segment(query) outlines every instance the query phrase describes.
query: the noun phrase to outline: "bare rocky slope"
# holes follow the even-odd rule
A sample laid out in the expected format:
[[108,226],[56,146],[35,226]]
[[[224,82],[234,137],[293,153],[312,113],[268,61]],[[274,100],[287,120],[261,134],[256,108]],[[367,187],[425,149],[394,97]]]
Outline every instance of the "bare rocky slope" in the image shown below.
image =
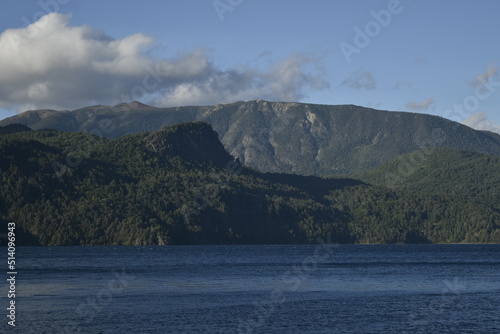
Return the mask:
[[500,156],[500,135],[476,130],[441,117],[415,113],[382,111],[351,105],[324,105],[271,102],[258,100],[217,105],[168,108],[156,108],[136,102],[114,106],[93,106],[71,111],[40,110],[28,111],[0,122],[0,126],[17,123],[36,129],[52,128],[61,131],[86,131],[110,138],[146,131],[156,131],[165,126],[184,122],[199,121],[209,123],[218,134],[226,150],[243,164],[261,171],[312,175],[359,174],[388,162],[402,154],[431,147],[441,147]]

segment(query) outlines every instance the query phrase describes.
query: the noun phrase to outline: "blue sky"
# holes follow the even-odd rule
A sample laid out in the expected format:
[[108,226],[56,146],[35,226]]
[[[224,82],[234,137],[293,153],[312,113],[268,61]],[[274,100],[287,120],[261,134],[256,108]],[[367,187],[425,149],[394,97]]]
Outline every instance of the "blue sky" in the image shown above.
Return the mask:
[[157,106],[196,105],[259,99],[278,101],[296,101],[326,104],[355,104],[379,109],[428,113],[452,119],[476,128],[500,132],[500,73],[500,46],[498,42],[500,1],[402,0],[343,1],[327,0],[152,0],[146,1],[42,0],[38,1],[3,1],[0,5],[0,119],[34,108],[74,109],[91,104],[114,104],[134,99]]

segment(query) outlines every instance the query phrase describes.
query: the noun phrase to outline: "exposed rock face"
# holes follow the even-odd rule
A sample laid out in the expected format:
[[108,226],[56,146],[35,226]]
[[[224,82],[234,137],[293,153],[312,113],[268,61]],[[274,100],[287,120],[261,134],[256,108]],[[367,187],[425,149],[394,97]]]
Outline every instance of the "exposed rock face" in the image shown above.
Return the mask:
[[260,100],[199,107],[155,108],[134,102],[113,107],[98,106],[84,108],[69,112],[30,111],[0,122],[0,126],[15,123],[24,124],[34,129],[51,128],[63,131],[86,131],[108,137],[117,137],[127,134],[145,131],[156,131],[167,125],[193,121],[202,121],[210,124],[218,134],[226,150],[245,165],[263,171],[293,173],[305,175],[355,174],[364,172],[391,160],[404,153],[431,147],[441,147],[500,155],[500,135],[475,130],[455,122],[440,117],[414,113],[381,111],[352,105],[333,106],[295,103],[269,102]]
[[146,146],[150,149],[163,155],[174,156],[178,156],[185,160],[192,160],[204,162],[212,162],[215,166],[224,167],[233,159],[225,150],[219,139],[217,134],[208,124],[201,122],[195,122],[197,123],[180,124],[176,126],[167,127],[158,132],[154,132],[146,138]]

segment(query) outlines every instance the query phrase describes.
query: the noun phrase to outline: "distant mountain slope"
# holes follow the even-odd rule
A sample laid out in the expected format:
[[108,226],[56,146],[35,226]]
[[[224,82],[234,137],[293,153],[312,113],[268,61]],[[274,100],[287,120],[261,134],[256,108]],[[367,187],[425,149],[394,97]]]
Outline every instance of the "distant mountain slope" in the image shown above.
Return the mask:
[[491,242],[500,243],[500,212],[480,199],[472,201],[458,193],[448,192],[440,194],[372,186],[357,180],[341,178],[323,178],[260,172],[240,167],[228,154],[209,125],[202,123],[187,123],[164,128],[159,131],[135,134],[114,139],[105,139],[81,132],[31,131],[17,127],[0,136],[0,221],[4,228],[8,220],[16,222],[18,244],[65,245],[119,245],[309,243],[330,235],[333,243],[364,243]]
[[259,100],[201,107],[155,108],[135,102],[112,107],[96,106],[70,111],[29,111],[0,122],[0,126],[15,123],[23,124],[35,129],[53,128],[62,131],[85,131],[111,138],[144,131],[155,131],[166,125],[192,121],[202,121],[211,124],[229,153],[238,158],[244,165],[266,172],[292,173],[306,175],[360,174],[406,153],[429,147],[443,147],[500,156],[500,135],[489,132],[477,131],[455,122],[436,116],[411,113],[382,111],[350,105],[333,106],[295,103],[274,103]]
[[382,186],[386,186],[396,189],[401,189],[438,194],[450,194],[461,196],[470,201],[486,203],[500,212],[500,157],[480,154],[472,152],[459,151],[441,148],[422,151],[415,151],[401,156],[392,161],[364,174],[359,177],[363,181]]

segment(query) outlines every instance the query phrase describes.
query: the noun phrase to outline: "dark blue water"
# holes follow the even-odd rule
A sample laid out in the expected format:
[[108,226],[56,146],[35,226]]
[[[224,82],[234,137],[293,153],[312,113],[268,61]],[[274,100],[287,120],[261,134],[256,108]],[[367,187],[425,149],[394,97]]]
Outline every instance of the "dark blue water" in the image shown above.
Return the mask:
[[[295,333],[500,333],[500,245],[316,245],[302,246],[185,246],[163,247],[22,247],[17,250],[18,263],[16,328],[8,327],[5,312],[2,333]],[[7,287],[3,282],[2,303],[7,308]],[[2,258],[7,258],[3,248]]]

